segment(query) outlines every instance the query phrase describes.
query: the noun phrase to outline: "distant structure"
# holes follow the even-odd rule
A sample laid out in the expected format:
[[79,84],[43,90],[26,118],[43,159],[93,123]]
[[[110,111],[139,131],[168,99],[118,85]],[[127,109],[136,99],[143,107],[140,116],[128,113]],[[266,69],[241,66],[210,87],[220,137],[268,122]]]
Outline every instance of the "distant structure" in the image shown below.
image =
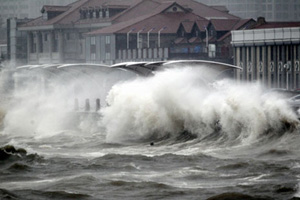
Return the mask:
[[7,44],[5,43],[0,43],[0,65],[2,61],[3,62],[6,58],[7,60]]
[[26,32],[18,31],[17,27],[30,21],[30,19],[23,19],[11,18],[7,20],[7,42],[6,47],[7,47],[5,59],[6,59],[10,60],[12,65],[16,65],[24,63],[28,62],[27,61],[27,36]]
[[17,30],[27,32],[27,62],[31,64],[54,63],[68,63],[83,62],[112,64],[127,61],[155,61],[175,59],[205,59],[229,63],[233,62],[230,31],[244,29],[252,26],[256,22],[251,19],[242,19],[230,14],[226,10],[213,8],[192,0],[175,0],[171,2],[167,0],[128,0],[124,1],[116,0],[80,0],[66,6],[43,6],[41,16],[23,25],[19,26]]
[[250,82],[259,81],[269,88],[282,88],[290,90],[300,90],[300,68],[299,64],[300,58],[300,22],[266,22],[263,18],[259,18],[256,26],[254,26],[252,30],[242,30],[232,31],[232,43],[234,50],[234,63],[244,69],[237,74],[237,79]]
[[196,1],[212,6],[216,6],[215,9],[221,6],[225,6],[231,14],[238,16],[245,19],[252,18],[264,17],[268,21],[300,21],[300,1],[298,0],[242,0],[196,0]]
[[1,16],[6,22],[6,19],[11,18],[17,18],[21,19],[28,18],[35,18],[39,16],[40,16],[40,11],[44,4],[45,5],[66,5],[76,1],[77,0],[0,0],[0,10]]
[[76,1],[77,0],[0,0],[0,17],[2,21],[2,27],[0,27],[0,40],[6,40],[6,33],[5,35],[6,23],[7,19],[12,18],[24,19],[27,18],[35,18],[39,16],[40,16],[40,11],[43,5],[66,5]]

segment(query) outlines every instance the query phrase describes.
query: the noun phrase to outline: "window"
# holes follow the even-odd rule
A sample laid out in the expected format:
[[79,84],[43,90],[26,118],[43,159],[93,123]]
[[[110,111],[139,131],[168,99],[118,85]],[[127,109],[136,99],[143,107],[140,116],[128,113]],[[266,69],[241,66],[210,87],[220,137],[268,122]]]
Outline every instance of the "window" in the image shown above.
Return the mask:
[[93,18],[93,10],[90,10],[89,13],[89,18]]
[[46,32],[44,35],[44,41],[48,41],[48,34]]
[[48,13],[46,12],[45,11],[42,15],[43,20],[47,20],[48,18]]
[[91,37],[91,45],[95,45],[96,44],[96,40],[95,37]]
[[110,44],[111,43],[110,38],[111,40],[110,36],[106,36],[106,44]]
[[209,44],[209,57],[211,58],[215,58],[216,56],[216,45],[214,44]]
[[111,59],[111,55],[110,52],[106,52],[106,60],[110,60]]
[[83,54],[83,46],[80,42],[80,54]]
[[91,60],[96,60],[96,55],[97,54],[93,53],[91,55]]
[[109,19],[109,9],[107,9],[105,13],[107,19],[108,17]]
[[67,39],[65,40],[70,40],[70,33],[66,33],[65,38]]
[[76,34],[72,32],[67,34],[69,34],[69,40],[75,40],[76,38]]

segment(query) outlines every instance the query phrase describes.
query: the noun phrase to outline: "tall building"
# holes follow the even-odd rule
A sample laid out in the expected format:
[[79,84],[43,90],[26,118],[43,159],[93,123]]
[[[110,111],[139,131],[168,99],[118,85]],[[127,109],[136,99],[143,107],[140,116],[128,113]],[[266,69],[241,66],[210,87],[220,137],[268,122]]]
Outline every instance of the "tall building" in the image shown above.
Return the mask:
[[259,17],[264,17],[268,21],[300,21],[300,0],[196,0],[199,2],[212,6],[226,6],[230,13],[234,15],[238,16],[242,18],[253,18],[255,19]]

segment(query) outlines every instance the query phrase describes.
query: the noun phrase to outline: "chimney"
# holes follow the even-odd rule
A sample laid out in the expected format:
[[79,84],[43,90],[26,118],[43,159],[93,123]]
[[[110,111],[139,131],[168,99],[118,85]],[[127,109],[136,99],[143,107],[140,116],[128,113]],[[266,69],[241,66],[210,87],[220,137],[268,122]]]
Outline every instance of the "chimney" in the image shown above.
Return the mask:
[[258,17],[257,20],[257,25],[261,25],[266,24],[266,21],[264,17]]

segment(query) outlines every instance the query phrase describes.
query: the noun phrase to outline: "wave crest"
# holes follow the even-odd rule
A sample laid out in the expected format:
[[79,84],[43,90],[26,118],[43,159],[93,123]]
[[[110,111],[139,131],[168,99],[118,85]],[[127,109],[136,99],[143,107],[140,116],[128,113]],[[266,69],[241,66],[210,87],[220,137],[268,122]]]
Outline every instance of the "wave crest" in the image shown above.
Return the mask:
[[229,139],[255,140],[262,134],[269,131],[280,132],[287,127],[297,127],[299,123],[297,116],[288,105],[285,100],[273,94],[265,95],[262,87],[258,84],[236,84],[235,82],[227,80],[218,81],[212,84],[206,84],[202,76],[203,72],[193,68],[167,70],[147,79],[138,79],[120,84],[114,86],[107,97],[107,101],[110,106],[102,110],[103,118],[103,123],[107,131],[106,142],[115,143],[127,141],[137,141],[158,138],[173,137],[178,137],[181,133],[188,132],[200,138],[204,138],[213,133],[218,132],[225,135]]

